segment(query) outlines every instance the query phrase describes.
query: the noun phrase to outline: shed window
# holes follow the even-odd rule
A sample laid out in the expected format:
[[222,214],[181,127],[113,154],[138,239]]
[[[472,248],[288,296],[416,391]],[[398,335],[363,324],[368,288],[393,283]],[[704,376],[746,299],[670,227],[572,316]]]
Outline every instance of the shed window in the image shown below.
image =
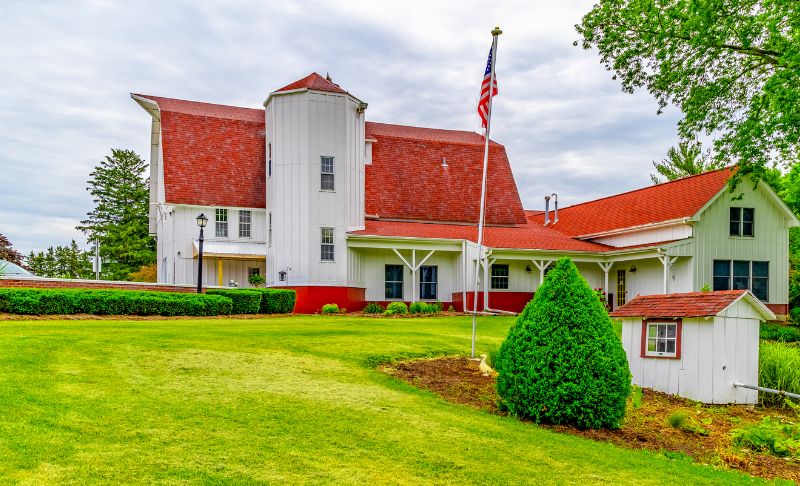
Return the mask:
[[420,296],[421,300],[437,300],[438,272],[438,266],[422,266],[420,275]]
[[754,208],[746,208],[730,207],[730,236],[754,237]]
[[239,238],[251,238],[251,211],[247,210],[240,210],[239,213]]
[[681,341],[680,336],[682,326],[680,321],[666,322],[661,322],[643,321],[643,328],[644,335],[642,340],[643,348],[642,356],[651,357],[680,358],[680,345]]
[[321,190],[333,191],[335,190],[334,177],[334,157],[321,157],[321,162],[320,166],[321,170]]
[[215,237],[228,237],[228,209],[215,209]]
[[321,228],[321,261],[334,261],[334,232],[333,228]]
[[403,299],[403,275],[404,269],[403,265],[385,265],[385,299]]
[[502,289],[506,290],[509,289],[509,265],[505,264],[492,264],[491,289]]

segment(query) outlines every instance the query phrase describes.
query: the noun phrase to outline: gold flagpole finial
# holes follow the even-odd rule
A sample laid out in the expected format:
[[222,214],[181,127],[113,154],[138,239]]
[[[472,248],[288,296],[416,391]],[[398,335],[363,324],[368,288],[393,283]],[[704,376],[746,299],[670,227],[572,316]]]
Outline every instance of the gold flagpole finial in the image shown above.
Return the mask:
[[503,33],[502,30],[500,30],[499,26],[496,26],[494,30],[491,31],[492,35],[494,36],[499,35]]

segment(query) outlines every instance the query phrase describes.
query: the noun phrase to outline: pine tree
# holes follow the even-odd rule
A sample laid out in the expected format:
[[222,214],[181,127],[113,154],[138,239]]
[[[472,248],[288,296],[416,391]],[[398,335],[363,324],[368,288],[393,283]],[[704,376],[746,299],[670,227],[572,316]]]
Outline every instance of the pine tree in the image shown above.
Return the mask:
[[12,249],[12,245],[8,239],[4,235],[0,234],[0,261],[6,261],[22,266],[23,262],[24,256],[18,252]]
[[627,398],[630,392],[631,380],[627,359],[620,340],[615,333],[610,319],[594,292],[570,259],[565,257],[548,274],[532,300],[526,307],[502,344],[496,366],[498,372],[497,389],[504,406],[517,416],[529,417],[539,423],[570,424],[583,428],[619,428],[624,418]]
[[[722,168],[723,164],[714,160],[711,156],[710,151],[703,153],[701,143],[680,142],[677,148],[673,146],[668,151],[668,157],[659,163],[654,161],[653,164],[659,174],[665,177],[667,181],[671,181],[684,177],[700,174],[705,172]],[[665,181],[660,180],[656,175],[651,174],[651,179],[654,185]]]
[[143,177],[147,169],[145,161],[132,151],[112,149],[112,155],[107,157],[90,175],[91,179],[87,188],[94,197],[95,209],[87,214],[88,219],[83,221],[77,228],[89,237],[90,241],[100,240],[100,255],[104,263],[104,277],[116,280],[124,280],[130,273],[138,271],[141,267],[153,263],[156,259],[156,248],[155,239],[149,235],[148,226],[149,194],[149,179]]
[[69,246],[49,247],[47,251],[36,254],[32,251],[27,258],[29,270],[38,276],[50,278],[85,279],[92,277],[92,254],[90,250],[80,250],[74,239]]

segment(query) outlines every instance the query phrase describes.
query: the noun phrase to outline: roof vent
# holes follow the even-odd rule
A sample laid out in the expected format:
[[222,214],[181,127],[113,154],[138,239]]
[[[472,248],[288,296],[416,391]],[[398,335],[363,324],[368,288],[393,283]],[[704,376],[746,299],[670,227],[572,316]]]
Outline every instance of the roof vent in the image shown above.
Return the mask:
[[447,167],[448,165],[446,161],[446,157],[443,157],[442,166]]
[[554,203],[554,219],[553,224],[558,223],[557,208],[557,194],[554,193],[550,196],[545,196],[546,209],[545,210],[545,218],[544,227],[550,223],[549,214],[549,203],[551,196],[555,198]]

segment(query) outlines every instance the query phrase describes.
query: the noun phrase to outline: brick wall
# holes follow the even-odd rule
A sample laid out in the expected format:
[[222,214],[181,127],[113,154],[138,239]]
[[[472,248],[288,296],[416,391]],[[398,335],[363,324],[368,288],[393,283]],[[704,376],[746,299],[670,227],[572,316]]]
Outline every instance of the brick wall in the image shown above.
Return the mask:
[[[71,280],[67,279],[47,278],[16,278],[0,277],[0,288],[5,287],[34,288],[47,288],[51,289],[64,288],[109,289],[156,291],[187,293],[196,293],[196,285],[163,284],[117,281]],[[208,288],[223,288],[225,287],[204,286],[204,290]]]

